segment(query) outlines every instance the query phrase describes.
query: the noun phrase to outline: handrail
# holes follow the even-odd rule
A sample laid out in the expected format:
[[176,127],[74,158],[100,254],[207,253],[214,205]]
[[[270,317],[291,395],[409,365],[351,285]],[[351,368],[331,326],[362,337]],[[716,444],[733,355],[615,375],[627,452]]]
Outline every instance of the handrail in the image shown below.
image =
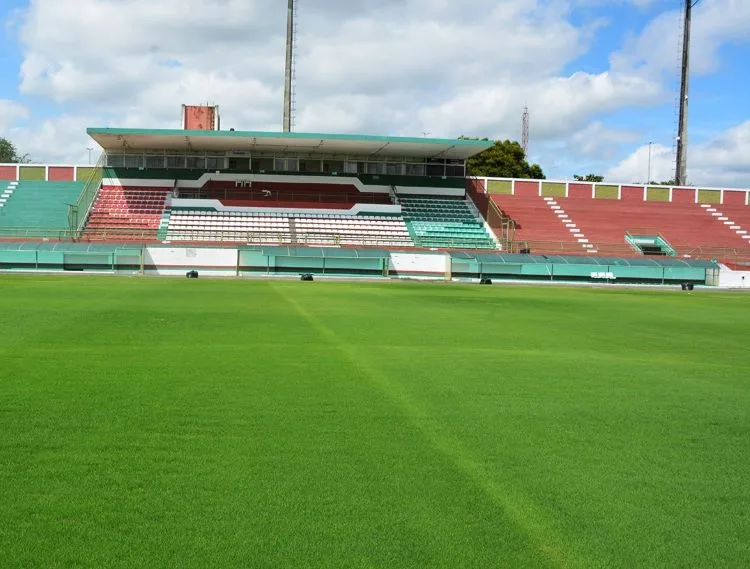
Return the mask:
[[95,198],[99,190],[104,174],[104,167],[105,155],[103,152],[92,170],[81,193],[74,204],[69,204],[68,209],[68,222],[70,230],[83,230]]

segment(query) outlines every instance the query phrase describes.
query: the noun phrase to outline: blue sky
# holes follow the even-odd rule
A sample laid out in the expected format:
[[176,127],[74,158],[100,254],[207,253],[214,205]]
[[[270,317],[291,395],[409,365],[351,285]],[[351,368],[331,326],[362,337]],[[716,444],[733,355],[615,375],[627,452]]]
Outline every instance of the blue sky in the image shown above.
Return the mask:
[[[460,3],[422,0],[300,0],[296,130],[413,135],[428,131],[434,136],[472,135],[519,139],[523,105],[531,109],[531,159],[540,163],[550,178],[566,178],[578,173],[600,172],[614,181],[634,182],[646,177],[648,142],[652,144],[652,178],[671,178],[679,65],[680,0],[464,0]],[[7,136],[39,162],[81,162],[87,159],[86,126],[179,127],[179,105],[209,102],[221,105],[224,126],[274,131],[280,129],[285,10],[266,0],[223,0],[221,18],[205,18],[216,11],[216,0],[128,0],[128,8],[102,0],[0,0],[0,136]],[[689,180],[702,185],[750,186],[750,105],[745,98],[750,86],[750,3],[746,0],[702,0],[694,11],[694,53],[690,103]]]

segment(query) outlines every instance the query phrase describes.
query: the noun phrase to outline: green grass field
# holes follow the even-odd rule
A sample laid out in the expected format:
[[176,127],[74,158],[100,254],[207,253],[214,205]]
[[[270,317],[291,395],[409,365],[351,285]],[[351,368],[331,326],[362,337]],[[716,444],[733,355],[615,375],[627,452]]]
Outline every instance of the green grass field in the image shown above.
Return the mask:
[[750,295],[535,287],[124,278],[2,276],[0,282],[0,560],[1,568],[448,568],[652,568],[685,567],[748,568],[750,554]]

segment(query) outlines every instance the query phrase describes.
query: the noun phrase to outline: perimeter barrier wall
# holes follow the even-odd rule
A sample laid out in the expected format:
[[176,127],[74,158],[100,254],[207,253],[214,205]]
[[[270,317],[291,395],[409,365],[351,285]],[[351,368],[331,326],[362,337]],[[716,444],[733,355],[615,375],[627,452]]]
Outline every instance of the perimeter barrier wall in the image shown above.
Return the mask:
[[212,276],[287,275],[307,273],[324,276],[414,278],[474,281],[484,278],[503,280],[565,281],[668,284],[686,282],[716,286],[720,285],[720,265],[710,262],[669,259],[518,255],[428,252],[421,253],[366,249],[279,246],[227,248],[154,246],[72,243],[0,243],[0,271],[54,271],[100,272],[122,274],[184,275],[188,270],[198,270],[201,275]]

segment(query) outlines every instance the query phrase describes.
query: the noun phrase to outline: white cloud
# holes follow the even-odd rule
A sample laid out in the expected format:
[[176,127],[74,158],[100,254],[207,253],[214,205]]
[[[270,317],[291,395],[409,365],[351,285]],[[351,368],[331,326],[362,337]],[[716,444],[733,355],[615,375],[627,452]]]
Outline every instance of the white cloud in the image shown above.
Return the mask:
[[[706,143],[688,147],[688,182],[697,185],[734,187],[750,187],[750,120],[728,130]],[[606,173],[607,180],[626,182],[645,181],[648,170],[648,145],[643,145]],[[659,181],[674,179],[674,156],[672,149],[659,145],[653,145],[651,155],[652,172],[651,179]]]
[[0,136],[4,136],[3,133],[10,129],[11,126],[16,123],[20,119],[28,118],[29,113],[27,108],[17,102],[0,98]]
[[[749,41],[748,29],[750,29],[750,3],[746,0],[705,0],[693,8],[691,39],[691,72],[697,74],[708,74],[716,71],[720,65],[720,48],[728,43]],[[673,10],[663,13],[650,22],[642,32],[628,41],[623,50],[611,57],[613,69],[632,72],[636,70],[649,75],[665,73],[675,75],[679,68],[681,52],[683,11],[680,7],[683,2],[675,2]]]
[[[521,108],[529,105],[533,145],[544,157],[559,152],[550,162],[579,170],[569,163],[582,159],[603,169],[602,162],[614,160],[638,134],[606,126],[604,116],[623,109],[653,106],[671,98],[661,75],[668,67],[659,52],[677,41],[676,11],[658,18],[612,58],[612,68],[573,73],[574,62],[591,49],[602,19],[574,25],[571,11],[580,6],[610,6],[612,2],[599,0],[318,0],[300,3],[296,129],[301,131],[418,134],[428,130],[433,136],[470,135],[519,138]],[[178,127],[180,103],[219,103],[225,128],[273,130],[280,129],[286,9],[284,3],[259,0],[31,0],[28,9],[16,20],[23,51],[19,88],[23,96],[53,103],[61,115],[14,130],[20,146],[41,160],[80,160],[86,155],[86,126]],[[735,0],[707,0],[696,8],[696,40],[714,54],[724,37],[737,38],[750,2]],[[635,9],[654,10],[674,4],[665,0],[616,0]],[[723,10],[737,21],[721,24],[715,16]]]

